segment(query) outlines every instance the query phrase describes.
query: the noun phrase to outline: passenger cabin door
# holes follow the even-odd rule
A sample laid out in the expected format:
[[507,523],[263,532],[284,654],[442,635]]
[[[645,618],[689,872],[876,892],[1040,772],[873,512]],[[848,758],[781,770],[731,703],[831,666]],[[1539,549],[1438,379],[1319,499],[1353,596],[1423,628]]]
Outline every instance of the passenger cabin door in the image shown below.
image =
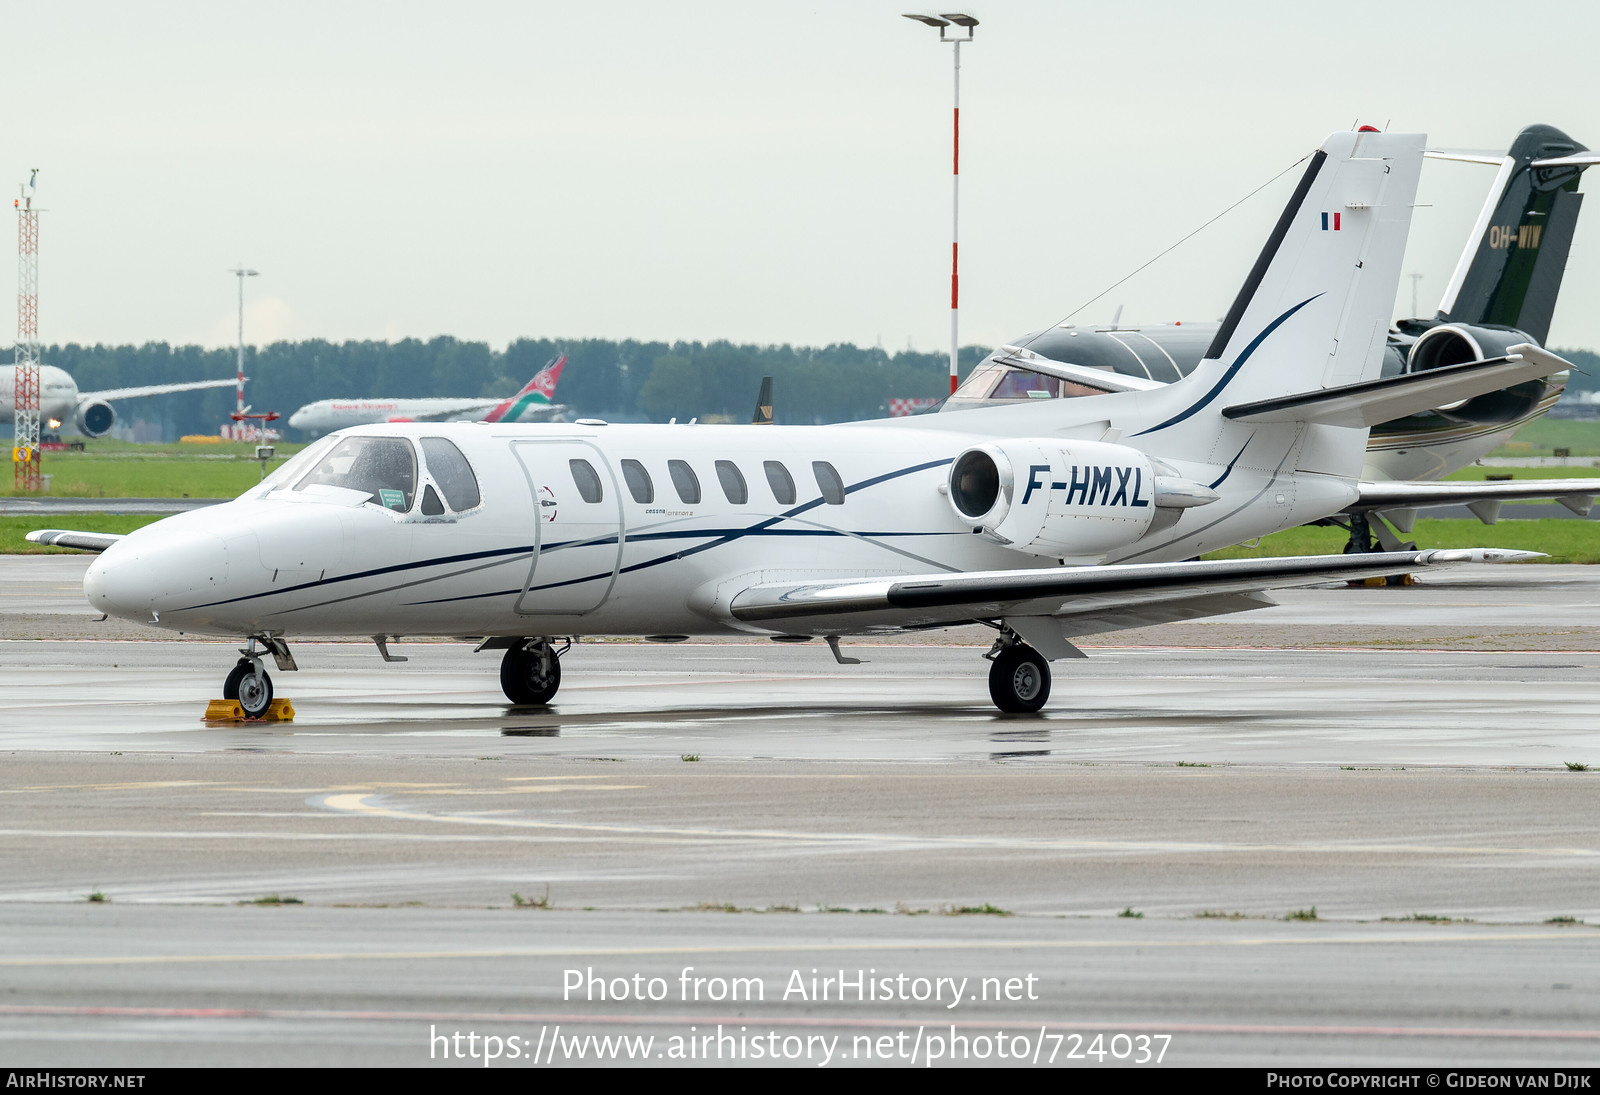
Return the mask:
[[621,490],[610,463],[594,444],[577,440],[518,441],[512,445],[527,478],[532,500],[530,515],[535,544],[533,561],[515,612],[526,615],[579,615],[597,609],[611,593],[620,565],[624,540]]

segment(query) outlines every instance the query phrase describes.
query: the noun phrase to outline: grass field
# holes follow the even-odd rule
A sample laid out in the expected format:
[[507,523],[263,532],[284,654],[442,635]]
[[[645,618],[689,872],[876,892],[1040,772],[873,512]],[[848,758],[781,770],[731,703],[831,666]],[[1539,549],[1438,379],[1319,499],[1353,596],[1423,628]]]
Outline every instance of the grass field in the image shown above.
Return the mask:
[[1551,456],[1555,447],[1569,448],[1573,456],[1600,456],[1600,419],[1554,419],[1542,417],[1521,428],[1513,440],[1495,450],[1485,459],[1490,460],[1498,456]]
[[[208,445],[163,444],[148,445],[102,440],[88,442],[87,452],[45,453],[41,470],[51,478],[49,497],[192,497],[231,498],[260,481],[261,465],[254,458],[254,445],[239,443]],[[280,444],[275,447],[278,459],[268,464],[269,470],[304,446]],[[16,495],[9,472],[0,481],[0,496]]]

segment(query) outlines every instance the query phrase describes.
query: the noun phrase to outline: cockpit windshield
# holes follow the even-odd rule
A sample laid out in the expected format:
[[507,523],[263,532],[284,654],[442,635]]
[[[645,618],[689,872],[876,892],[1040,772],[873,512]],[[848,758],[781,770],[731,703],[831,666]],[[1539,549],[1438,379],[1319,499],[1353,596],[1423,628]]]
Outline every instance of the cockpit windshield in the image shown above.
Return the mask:
[[313,442],[286,460],[247,494],[258,497],[264,497],[273,490],[289,487],[315,463],[337,440],[332,437],[324,437]]
[[415,451],[407,439],[395,437],[352,436],[344,438],[295,485],[294,490],[303,491],[311,487],[323,485],[355,490],[369,494],[369,501],[398,512],[409,512],[416,491],[417,465]]

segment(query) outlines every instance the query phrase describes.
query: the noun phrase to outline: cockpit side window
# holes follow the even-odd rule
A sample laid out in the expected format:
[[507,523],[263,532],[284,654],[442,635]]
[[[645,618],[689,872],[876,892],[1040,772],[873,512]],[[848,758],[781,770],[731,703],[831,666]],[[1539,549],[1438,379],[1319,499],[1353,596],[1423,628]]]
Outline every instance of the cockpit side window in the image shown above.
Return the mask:
[[374,503],[398,512],[409,512],[416,492],[417,466],[415,451],[407,439],[396,437],[353,436],[344,438],[293,488],[298,492],[317,485],[327,485],[366,492]]
[[457,447],[445,438],[421,438],[421,443],[429,471],[451,509],[459,512],[475,508],[481,503],[479,485],[469,463]]

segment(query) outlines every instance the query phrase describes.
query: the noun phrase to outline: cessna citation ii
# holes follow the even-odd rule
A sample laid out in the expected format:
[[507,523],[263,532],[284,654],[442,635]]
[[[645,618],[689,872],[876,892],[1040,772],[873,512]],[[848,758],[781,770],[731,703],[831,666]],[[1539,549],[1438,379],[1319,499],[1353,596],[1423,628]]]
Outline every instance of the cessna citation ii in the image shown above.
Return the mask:
[[572,636],[627,633],[660,640],[723,633],[826,641],[842,663],[838,639],[978,622],[995,628],[989,694],[1001,711],[1038,711],[1050,693],[1050,660],[1081,657],[1072,637],[1267,606],[1271,589],[1529,557],[1529,553],[1476,549],[1194,562],[1201,553],[1338,513],[1357,498],[1370,425],[1558,371],[1566,365],[1533,345],[1510,346],[1506,355],[1387,378],[1378,375],[1424,149],[1421,135],[1337,132],[1316,153],[1203,359],[1188,376],[1144,390],[835,426],[608,425],[591,419],[560,426],[400,425],[357,427],[320,440],[234,502],[169,518],[120,538],[50,531],[29,539],[104,550],[85,575],[85,595],[99,611],[169,629],[246,638],[224,690],[251,715],[265,712],[273,693],[264,658],[293,670],[292,635],[371,635],[383,657],[396,634],[456,635],[502,653],[499,682],[512,704],[546,704],[555,696]]
[[[95,439],[109,432],[116,419],[116,413],[110,401],[147,397],[173,393],[235,386],[239,381],[235,376],[223,379],[115,389],[92,392],[80,392],[75,381],[67,371],[55,366],[40,365],[40,409],[42,418],[58,425],[71,421],[82,436]],[[15,408],[16,366],[0,366],[0,422],[14,422]]]
[[[1434,317],[1401,320],[1387,337],[1380,376],[1391,377],[1477,360],[1523,343],[1541,345],[1546,342],[1583,196],[1578,189],[1581,173],[1600,157],[1552,126],[1525,127],[1505,154],[1430,150],[1427,157],[1495,165],[1500,170]],[[1350,530],[1349,551],[1397,550],[1413,527],[1418,508],[1465,504],[1486,524],[1495,524],[1504,502],[1551,498],[1586,516],[1600,487],[1597,479],[1517,480],[1509,482],[1439,482],[1443,477],[1483,457],[1560,400],[1568,375],[1564,363],[1559,373],[1528,379],[1470,399],[1447,401],[1372,427],[1358,496],[1342,513],[1323,520]],[[1060,398],[1149,388],[1191,373],[1204,358],[1218,328],[1214,323],[1180,323],[1138,327],[1066,325],[1034,332],[990,355],[939,408],[954,411],[1041,398]],[[1346,217],[1331,210],[1325,230],[1343,232]]]
[[567,358],[563,355],[549,363],[513,396],[506,399],[413,398],[377,399],[327,399],[304,405],[290,416],[288,426],[317,434],[358,425],[388,422],[477,421],[500,423],[551,421],[567,410],[566,406],[553,403],[554,393]]

